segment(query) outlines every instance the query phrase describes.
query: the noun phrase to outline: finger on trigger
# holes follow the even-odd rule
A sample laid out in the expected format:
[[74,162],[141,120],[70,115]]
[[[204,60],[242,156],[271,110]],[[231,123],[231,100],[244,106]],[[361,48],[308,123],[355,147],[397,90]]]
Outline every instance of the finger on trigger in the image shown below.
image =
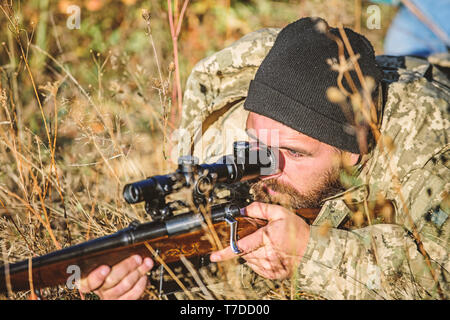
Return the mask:
[[283,212],[280,206],[277,205],[258,202],[253,202],[253,203],[246,207],[245,210],[246,216],[271,221],[271,220],[275,220],[281,218]]
[[[236,243],[237,247],[241,250],[242,254],[246,254],[250,253],[258,248],[262,245],[263,237],[264,227],[259,229],[253,233],[241,239]],[[237,254],[233,252],[230,246],[226,248],[212,253],[209,259],[213,262],[218,262],[228,260],[238,256]]]

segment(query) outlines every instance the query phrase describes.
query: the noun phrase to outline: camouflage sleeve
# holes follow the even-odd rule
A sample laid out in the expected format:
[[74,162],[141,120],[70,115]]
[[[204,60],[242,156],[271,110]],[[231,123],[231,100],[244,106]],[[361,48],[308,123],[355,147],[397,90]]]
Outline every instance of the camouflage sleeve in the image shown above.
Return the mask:
[[[312,226],[310,241],[305,255],[299,267],[296,286],[298,292],[306,292],[321,296],[327,299],[440,299],[439,289],[446,298],[449,292],[448,283],[444,280],[449,277],[448,266],[448,250],[426,239],[423,242],[428,252],[432,250],[440,256],[437,260],[446,260],[447,264],[439,265],[434,262],[432,266],[434,272],[438,272],[439,281],[435,282],[425,259],[418,250],[416,242],[401,226],[395,225],[380,224],[353,231],[348,231],[337,229],[329,229],[325,236],[320,226]],[[440,289],[436,288],[439,282]]]
[[[402,184],[402,191],[407,208],[415,213],[414,222],[420,241],[415,237],[408,223],[402,224],[378,224],[350,231],[315,225],[311,227],[311,233],[306,252],[299,266],[296,281],[297,291],[315,294],[328,299],[445,299],[450,298],[449,277],[450,264],[449,259],[450,221],[446,212],[450,212],[448,192],[450,179],[445,157],[441,157],[441,161],[430,161],[430,168],[426,167],[420,170],[414,170]],[[424,256],[418,248],[422,244],[426,253]],[[422,212],[419,218],[418,212]]]

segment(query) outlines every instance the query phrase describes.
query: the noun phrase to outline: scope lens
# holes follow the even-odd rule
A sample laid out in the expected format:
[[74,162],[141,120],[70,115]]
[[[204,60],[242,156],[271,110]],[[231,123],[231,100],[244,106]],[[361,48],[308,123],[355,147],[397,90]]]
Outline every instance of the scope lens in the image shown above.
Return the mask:
[[260,175],[266,176],[267,175],[273,175],[279,173],[280,169],[279,156],[279,152],[278,148],[270,147],[262,143],[258,142],[250,142],[249,145],[249,156],[248,154],[250,164],[257,164],[260,168]]
[[136,188],[133,184],[129,184],[124,187],[124,189],[123,194],[124,198],[128,203],[133,204],[139,202],[139,198],[140,193],[138,188]]

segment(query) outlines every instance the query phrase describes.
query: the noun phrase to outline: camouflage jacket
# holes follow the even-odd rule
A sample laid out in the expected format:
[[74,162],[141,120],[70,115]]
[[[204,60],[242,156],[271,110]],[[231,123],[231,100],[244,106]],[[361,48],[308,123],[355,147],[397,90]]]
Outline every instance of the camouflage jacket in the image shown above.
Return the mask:
[[[378,56],[377,60],[385,73],[384,86],[385,99],[380,129],[384,143],[377,146],[351,174],[341,177],[352,185],[346,192],[326,200],[318,216],[311,226],[311,233],[306,252],[292,281],[296,298],[312,296],[328,299],[431,299],[450,298],[449,273],[450,206],[449,195],[450,171],[448,167],[449,149],[448,137],[449,119],[450,83],[448,77],[448,56],[431,57],[428,61],[411,57],[398,57]],[[189,149],[203,161],[211,161],[223,154],[230,153],[233,140],[247,140],[244,129],[247,113],[243,106],[249,84],[262,60],[273,44],[279,29],[269,28],[250,33],[228,47],[199,62],[191,73],[185,89],[182,128],[189,137],[179,144],[185,154]],[[251,276],[252,281],[258,282],[258,276]]]

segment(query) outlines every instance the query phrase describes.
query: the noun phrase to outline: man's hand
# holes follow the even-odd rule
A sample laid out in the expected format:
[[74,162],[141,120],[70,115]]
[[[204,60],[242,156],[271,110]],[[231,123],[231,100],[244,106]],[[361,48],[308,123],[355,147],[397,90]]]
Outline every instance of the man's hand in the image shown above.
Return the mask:
[[80,292],[87,293],[92,291],[98,295],[101,299],[112,300],[134,300],[139,298],[143,293],[147,284],[147,277],[146,273],[151,270],[154,264],[153,260],[149,258],[142,259],[139,255],[134,255],[122,261],[111,268],[105,265],[99,267],[93,271],[85,278],[81,279],[80,284]]
[[[291,276],[295,268],[301,260],[306,249],[309,238],[310,230],[309,225],[301,218],[283,207],[276,205],[255,202],[246,207],[246,216],[268,220],[268,224],[238,241],[237,246],[243,252],[241,255],[255,272],[268,279],[284,279]],[[211,261],[216,262],[227,260],[237,256],[232,251],[230,246],[220,251],[215,252],[210,256]]]

